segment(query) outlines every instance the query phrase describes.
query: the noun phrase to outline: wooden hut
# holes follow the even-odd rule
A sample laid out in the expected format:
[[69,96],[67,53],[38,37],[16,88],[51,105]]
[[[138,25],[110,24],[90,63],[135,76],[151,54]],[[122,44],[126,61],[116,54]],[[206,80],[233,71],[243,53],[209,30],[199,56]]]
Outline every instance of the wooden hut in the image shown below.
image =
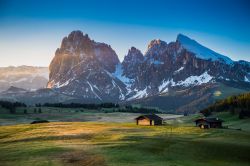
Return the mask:
[[202,128],[221,128],[222,126],[222,122],[224,121],[218,118],[200,118],[196,120],[195,119],[196,126]]
[[147,115],[142,115],[136,118],[135,118],[137,126],[138,125],[151,125],[149,126],[156,125],[162,125],[163,123],[163,119],[160,117],[154,114],[151,114]]

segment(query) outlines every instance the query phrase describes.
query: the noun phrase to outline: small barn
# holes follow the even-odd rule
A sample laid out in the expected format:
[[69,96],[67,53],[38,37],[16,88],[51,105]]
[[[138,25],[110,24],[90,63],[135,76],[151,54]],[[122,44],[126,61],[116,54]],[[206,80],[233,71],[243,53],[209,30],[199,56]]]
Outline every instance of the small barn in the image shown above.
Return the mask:
[[224,121],[218,118],[200,118],[196,120],[195,119],[196,126],[202,128],[221,128],[222,126],[222,122],[224,122]]
[[151,114],[147,115],[142,115],[136,118],[135,118],[137,126],[138,125],[150,125],[148,126],[157,125],[162,125],[163,123],[163,119],[160,117],[154,114]]

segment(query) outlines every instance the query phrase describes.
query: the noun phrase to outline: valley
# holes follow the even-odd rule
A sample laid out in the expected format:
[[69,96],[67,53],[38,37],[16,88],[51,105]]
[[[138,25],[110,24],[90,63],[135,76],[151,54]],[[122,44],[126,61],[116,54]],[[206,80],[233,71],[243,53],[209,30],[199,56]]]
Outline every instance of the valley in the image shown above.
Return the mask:
[[[43,120],[47,120],[51,122],[101,122],[124,123],[131,123],[136,121],[134,119],[138,116],[142,114],[143,113],[130,113],[116,112],[112,112],[112,109],[108,109],[100,111],[101,110],[89,110],[82,108],[62,108],[42,107],[42,113],[38,113],[38,108],[36,108],[37,112],[35,114],[34,112],[34,108],[22,108],[18,108],[15,114],[11,114],[10,115],[9,110],[6,110],[0,109],[0,126],[10,125],[25,124],[30,123],[33,121],[41,119]],[[165,119],[174,119],[178,117],[182,117],[184,115],[166,114],[161,114],[159,115]],[[23,112],[24,109],[26,109],[28,113],[24,114]]]

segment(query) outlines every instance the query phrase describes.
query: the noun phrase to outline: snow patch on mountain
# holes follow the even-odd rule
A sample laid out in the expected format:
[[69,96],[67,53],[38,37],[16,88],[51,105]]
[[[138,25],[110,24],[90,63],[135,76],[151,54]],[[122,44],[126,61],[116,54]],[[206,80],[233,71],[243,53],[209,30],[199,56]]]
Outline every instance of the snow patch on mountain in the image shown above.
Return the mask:
[[[70,84],[68,83],[70,83],[75,80],[74,76],[73,78],[72,78],[68,80],[63,82],[64,83],[58,82],[56,84],[54,80],[50,81],[54,83],[54,88],[61,88],[66,86]],[[76,80],[76,81],[77,81],[78,80]]]
[[205,72],[199,76],[191,76],[187,78],[183,81],[180,81],[173,85],[174,86],[182,86],[187,87],[192,85],[194,86],[199,85],[210,82],[213,78],[212,76],[207,73],[207,71]]
[[176,74],[183,70],[184,68],[185,67],[180,67],[178,70],[174,71],[174,74]]
[[[119,98],[120,100],[124,100],[125,99],[125,95],[124,95],[122,90],[120,86],[113,80],[115,79],[119,79],[119,80],[123,82],[125,80],[123,78],[123,81],[121,80],[122,79],[120,78],[125,76],[121,76],[122,71],[120,67],[118,67],[118,69],[114,72],[116,73],[112,73],[112,74],[106,70],[104,70],[112,79],[112,83],[113,87],[117,87],[118,88],[120,93]],[[127,79],[126,76],[125,78]],[[127,86],[126,83],[125,85]]]
[[164,93],[166,93],[168,91],[168,87],[167,87],[170,83],[170,82],[168,79],[167,81],[163,81],[162,83],[158,88],[159,92]]
[[128,86],[131,85],[131,84],[133,81],[134,80],[130,79],[123,75],[123,71],[122,66],[121,64],[117,64],[116,69],[114,73],[112,73],[113,76],[117,78],[124,83],[124,84]]
[[68,80],[62,84],[58,83],[57,86],[57,88],[60,88],[68,85],[72,80],[73,79],[70,79]]
[[133,99],[138,99],[143,98],[148,96],[147,89],[146,87],[144,90],[137,91],[139,90],[135,89],[136,93],[136,94],[131,97],[127,99],[129,101]]
[[[250,82],[250,80],[246,75],[244,78],[245,83],[246,82]],[[249,72],[249,74],[250,74],[250,73]]]
[[88,80],[87,83],[91,89],[91,90],[96,97],[101,101],[103,100],[95,93],[95,92],[92,85]]
[[114,80],[112,80],[112,83],[114,87],[118,87],[120,93],[119,98],[120,100],[124,100],[125,99],[125,95],[124,95],[122,90],[119,85],[118,86]]
[[218,77],[218,78],[223,80],[230,81],[230,79],[229,78],[225,78],[221,76]]
[[219,54],[203,46],[194,40],[191,39],[184,35],[180,34],[177,36],[177,40],[184,48],[193,53],[199,58],[207,60],[211,59],[213,61],[219,61],[228,64],[232,65],[235,62],[231,60],[231,59],[226,56]]

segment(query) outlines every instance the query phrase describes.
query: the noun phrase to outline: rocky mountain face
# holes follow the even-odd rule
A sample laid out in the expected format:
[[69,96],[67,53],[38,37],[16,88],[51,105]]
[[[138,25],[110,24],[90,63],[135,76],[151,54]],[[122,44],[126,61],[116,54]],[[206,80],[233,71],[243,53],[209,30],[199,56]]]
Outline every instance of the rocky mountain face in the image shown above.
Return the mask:
[[19,87],[17,88],[22,88],[28,90],[36,90],[41,88],[45,88],[47,84],[49,77],[49,71],[47,67],[43,67],[23,66],[15,67],[9,66],[11,67],[1,67],[0,70],[0,92],[4,91],[8,89],[12,86]]
[[173,108],[163,107],[169,109],[185,111],[192,109],[195,111],[201,108],[201,104],[213,102],[215,99],[213,94],[222,87],[237,88],[240,92],[250,90],[250,63],[245,61],[234,61],[203,46],[197,42],[181,34],[178,35],[176,41],[168,43],[160,40],[153,40],[149,43],[147,51],[144,55],[136,47],[131,47],[121,64],[114,50],[109,45],[91,40],[88,35],[78,31],[73,31],[66,37],[62,41],[61,47],[57,49],[49,68],[50,72],[49,82],[46,86],[61,93],[79,98],[83,102],[105,102],[110,101],[114,102],[145,103],[143,104],[151,103],[150,106],[159,106],[163,104],[178,98],[183,101],[175,105],[172,101]]
[[[134,81],[132,87],[131,91],[134,92],[132,96],[128,95],[128,100],[136,99],[158,95],[166,93],[171,89],[184,89],[190,87],[198,86],[204,84],[220,82],[233,82],[238,85],[241,83],[250,88],[249,79],[249,63],[241,61],[235,62],[227,57],[214,52],[211,50],[199,44],[195,41],[185,36],[180,34],[177,38],[176,42],[172,42],[168,44],[166,42],[159,40],[154,40],[150,42],[148,49],[144,56],[144,60],[134,66],[130,66],[130,69],[136,68],[136,70],[131,71],[128,73],[124,72],[123,75]],[[126,71],[126,66],[121,67]],[[135,77],[130,77],[132,72]],[[134,62],[126,62],[132,65]]]
[[103,43],[99,43],[92,40],[86,35],[79,31],[72,31],[68,36],[63,39],[61,46],[56,52],[54,57],[49,67],[50,73],[50,77],[47,88],[57,89],[66,94],[76,96],[79,98],[85,99],[88,101],[96,102],[111,101],[117,102],[125,98],[124,93],[125,95],[126,87],[122,81],[112,75],[116,70],[116,66],[120,64],[118,57],[113,49],[108,45]]
[[122,75],[125,75],[126,77],[131,79],[136,78],[136,75],[140,72],[139,69],[139,65],[143,62],[144,58],[143,55],[140,50],[136,49],[135,47],[131,47],[131,49],[129,49],[128,54],[125,56],[123,61],[121,65],[123,71]]

